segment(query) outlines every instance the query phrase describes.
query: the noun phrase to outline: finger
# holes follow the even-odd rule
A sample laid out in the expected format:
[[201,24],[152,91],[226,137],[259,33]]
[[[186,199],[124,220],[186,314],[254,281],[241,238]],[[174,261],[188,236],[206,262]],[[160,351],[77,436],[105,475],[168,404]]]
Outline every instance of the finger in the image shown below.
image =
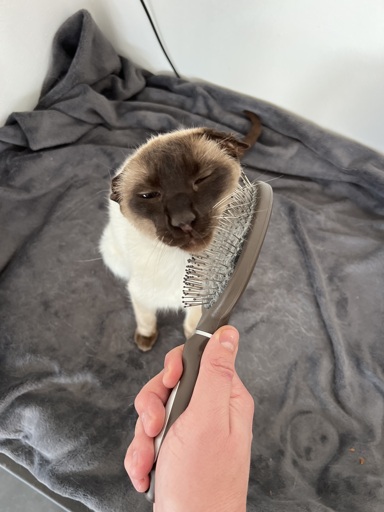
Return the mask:
[[140,417],[137,421],[135,431],[135,436],[128,449],[125,457],[124,464],[126,470],[136,490],[140,492],[143,492],[147,490],[149,485],[149,473],[152,467],[154,459],[154,448],[153,439],[146,435]]
[[135,400],[135,409],[139,415],[135,429],[135,436],[127,451],[124,463],[127,472],[135,488],[139,492],[144,492],[148,489],[149,483],[149,473],[152,468],[154,459],[154,448],[153,437],[159,434],[163,426],[165,418],[165,410],[164,406],[170,393],[170,389],[176,385],[182,374],[182,356],[183,346],[179,346],[170,351],[166,356],[164,366],[164,370],[157,375],[146,384],[137,396]]
[[158,435],[164,425],[165,415],[164,405],[168,399],[171,389],[176,385],[182,374],[182,356],[183,346],[178,346],[173,349],[166,355],[164,365],[164,370],[157,375],[142,388],[135,400],[135,408],[142,420],[145,431],[149,436],[154,437]]
[[138,394],[134,402],[135,408],[140,418],[146,433],[149,437],[155,437],[161,431],[165,418],[165,414],[164,403],[167,401],[170,391],[163,383],[163,375],[164,371],[162,371],[147,383]]
[[213,413],[217,415],[217,419],[222,420],[229,430],[229,407],[232,388],[232,382],[235,375],[235,370],[234,365],[238,346],[239,336],[238,332],[234,327],[228,326],[224,326],[214,333],[212,337],[208,342],[201,359],[199,374],[197,380],[190,404],[192,410],[196,412],[201,418],[210,417]]
[[181,345],[176,347],[166,354],[164,365],[163,384],[170,389],[174,388],[180,379],[183,371],[182,356],[184,345]]

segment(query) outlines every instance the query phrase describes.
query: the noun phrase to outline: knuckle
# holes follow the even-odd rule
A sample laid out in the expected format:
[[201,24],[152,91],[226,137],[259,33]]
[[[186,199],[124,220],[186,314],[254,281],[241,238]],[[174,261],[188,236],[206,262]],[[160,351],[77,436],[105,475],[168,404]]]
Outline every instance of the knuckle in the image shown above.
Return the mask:
[[133,446],[131,445],[128,449],[125,456],[124,461],[124,467],[126,471],[130,476],[132,472],[132,458]]
[[137,413],[140,414],[140,413],[142,409],[142,404],[141,393],[139,393],[136,397],[134,401],[134,406]]
[[173,356],[172,352],[173,352],[172,350],[166,354],[164,360],[164,368],[165,368],[169,365],[171,360],[172,360]]
[[217,357],[219,358],[212,359],[209,363],[209,368],[213,373],[221,375],[227,379],[232,380],[234,376],[235,372],[233,365],[230,361],[223,357]]
[[136,396],[134,403],[135,410],[140,416],[145,412],[155,407],[160,400],[156,393],[148,389],[143,388],[141,392]]
[[127,453],[124,459],[124,467],[129,476],[130,474],[131,467],[128,453]]
[[183,351],[183,346],[181,345],[179,345],[175,347],[166,354],[164,360],[164,366],[165,366],[173,360],[176,359],[180,358],[181,355]]
[[135,436],[139,436],[141,433],[143,429],[143,427],[142,422],[140,417],[136,420],[135,428],[134,432]]

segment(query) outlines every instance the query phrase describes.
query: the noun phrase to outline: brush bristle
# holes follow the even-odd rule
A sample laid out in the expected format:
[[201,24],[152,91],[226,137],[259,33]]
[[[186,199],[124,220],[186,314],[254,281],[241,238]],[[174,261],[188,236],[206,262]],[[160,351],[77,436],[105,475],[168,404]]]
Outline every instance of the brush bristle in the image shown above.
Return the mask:
[[226,287],[232,275],[246,239],[255,212],[257,200],[257,184],[251,183],[243,173],[239,185],[229,200],[224,212],[219,219],[212,242],[206,250],[200,254],[192,256],[188,261],[184,280],[183,297],[183,303],[185,307],[201,305],[208,310],[215,303]]

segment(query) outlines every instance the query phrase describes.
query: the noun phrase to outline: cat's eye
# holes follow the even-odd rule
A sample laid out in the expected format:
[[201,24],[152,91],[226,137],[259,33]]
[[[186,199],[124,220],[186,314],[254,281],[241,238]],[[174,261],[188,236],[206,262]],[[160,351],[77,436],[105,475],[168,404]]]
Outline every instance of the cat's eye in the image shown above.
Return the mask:
[[161,194],[159,192],[155,191],[151,192],[147,192],[142,194],[139,194],[139,197],[143,199],[152,199],[160,197]]
[[194,181],[194,185],[198,185],[202,183],[210,177],[210,175],[207,175],[203,176]]

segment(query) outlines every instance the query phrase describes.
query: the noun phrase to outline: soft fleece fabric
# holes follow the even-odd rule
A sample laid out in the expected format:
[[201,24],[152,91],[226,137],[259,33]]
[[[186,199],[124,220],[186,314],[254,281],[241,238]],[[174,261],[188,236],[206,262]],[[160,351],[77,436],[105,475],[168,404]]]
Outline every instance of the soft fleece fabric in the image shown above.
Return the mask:
[[259,113],[264,127],[260,142],[245,156],[244,165],[250,178],[269,180],[274,190],[274,210],[265,243],[251,282],[231,319],[242,335],[237,370],[256,402],[248,507],[249,512],[379,512],[384,510],[383,472],[384,344],[384,157],[358,144],[335,135],[267,103],[210,85],[203,85],[168,76],[154,76],[118,55],[85,11],[79,11],[61,27],[54,42],[52,64],[35,111],[13,114],[0,132],[0,450],[31,471],[41,481],[61,495],[74,498],[97,512],[150,511],[152,506],[133,490],[123,468],[124,454],[133,434],[136,417],[132,400],[145,382],[161,369],[166,351],[183,342],[180,315],[161,315],[159,341],[151,353],[141,354],[133,343],[134,317],[123,286],[104,267],[98,252],[98,242],[107,219],[106,208],[110,176],[128,154],[151,135],[185,126],[208,126],[242,135],[249,129],[243,108]]

